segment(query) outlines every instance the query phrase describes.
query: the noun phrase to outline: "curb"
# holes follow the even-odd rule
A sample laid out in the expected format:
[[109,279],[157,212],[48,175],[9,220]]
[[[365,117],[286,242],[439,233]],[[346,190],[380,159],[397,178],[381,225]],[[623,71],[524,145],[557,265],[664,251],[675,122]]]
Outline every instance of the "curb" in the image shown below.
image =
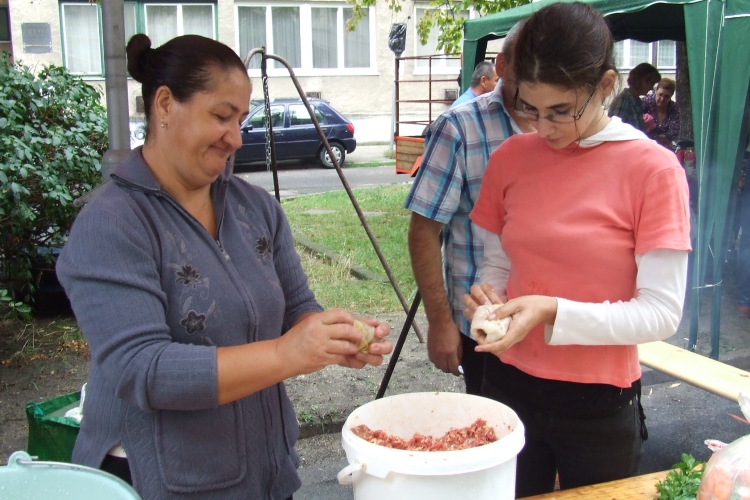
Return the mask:
[[324,423],[299,423],[299,439],[305,439],[326,434],[333,434],[340,433],[343,428],[346,419],[336,420]]
[[355,277],[362,280],[368,280],[384,282],[388,282],[387,278],[381,275],[375,273],[359,265],[352,262],[328,247],[316,243],[304,237],[294,234],[293,236],[296,243],[304,247],[307,251],[316,255],[322,255],[325,259],[339,264],[349,268],[350,274]]
[[[304,439],[324,434],[331,434],[340,433],[347,418],[342,418],[324,422],[300,422],[300,430],[299,439]],[[735,367],[746,370],[750,370],[750,349],[740,349],[726,354],[722,362]],[[661,372],[642,366],[642,387],[675,381],[678,379],[665,373]]]

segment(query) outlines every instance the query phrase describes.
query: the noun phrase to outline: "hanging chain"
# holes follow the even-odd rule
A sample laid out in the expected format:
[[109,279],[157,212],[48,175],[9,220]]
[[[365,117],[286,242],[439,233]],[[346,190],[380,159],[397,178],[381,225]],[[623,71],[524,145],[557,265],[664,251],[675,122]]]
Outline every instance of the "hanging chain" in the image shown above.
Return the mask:
[[273,137],[272,120],[270,106],[270,101],[268,88],[267,59],[264,51],[261,58],[261,64],[262,84],[264,97],[265,117],[265,141],[266,161],[267,171],[271,171],[272,160],[271,147],[271,138]]

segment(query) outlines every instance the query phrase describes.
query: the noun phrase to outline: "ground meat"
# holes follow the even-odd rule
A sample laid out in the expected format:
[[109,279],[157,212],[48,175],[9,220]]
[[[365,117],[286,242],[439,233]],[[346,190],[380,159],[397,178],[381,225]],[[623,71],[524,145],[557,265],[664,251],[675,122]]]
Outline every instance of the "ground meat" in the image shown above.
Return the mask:
[[485,420],[478,419],[468,427],[460,428],[451,428],[446,434],[439,438],[416,433],[408,440],[395,436],[390,435],[381,430],[372,430],[366,425],[360,425],[350,429],[355,435],[369,442],[394,449],[414,451],[448,451],[461,450],[480,446],[497,441],[497,437],[493,428],[489,426]]

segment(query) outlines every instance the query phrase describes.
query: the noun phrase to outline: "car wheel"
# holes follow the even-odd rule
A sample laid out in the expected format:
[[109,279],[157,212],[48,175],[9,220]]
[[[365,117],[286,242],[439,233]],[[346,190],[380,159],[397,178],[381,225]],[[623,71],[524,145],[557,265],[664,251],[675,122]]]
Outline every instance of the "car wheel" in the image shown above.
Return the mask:
[[[345,150],[341,144],[335,143],[330,143],[330,147],[338,162],[341,167],[343,167],[345,160]],[[335,167],[325,147],[322,147],[318,155],[320,163],[324,168],[335,168]]]

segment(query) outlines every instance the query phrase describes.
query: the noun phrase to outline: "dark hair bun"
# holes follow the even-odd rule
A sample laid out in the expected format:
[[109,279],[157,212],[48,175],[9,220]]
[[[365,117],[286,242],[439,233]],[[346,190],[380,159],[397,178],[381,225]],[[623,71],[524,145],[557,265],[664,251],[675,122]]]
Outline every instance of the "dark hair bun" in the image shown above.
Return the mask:
[[147,55],[151,50],[151,41],[147,35],[143,34],[137,34],[130,38],[126,48],[127,60],[127,69],[130,75],[138,82],[143,83],[146,74],[144,60]]

